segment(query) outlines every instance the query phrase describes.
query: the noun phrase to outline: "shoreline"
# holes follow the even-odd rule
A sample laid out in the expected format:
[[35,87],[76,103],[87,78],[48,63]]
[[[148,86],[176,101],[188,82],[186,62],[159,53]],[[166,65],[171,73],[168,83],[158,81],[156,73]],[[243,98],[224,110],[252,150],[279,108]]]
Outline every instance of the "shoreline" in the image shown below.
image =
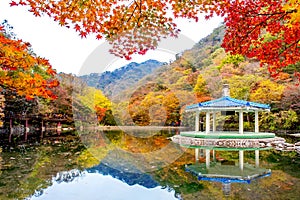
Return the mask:
[[97,126],[99,127],[94,127],[98,130],[185,130],[190,128],[191,127],[169,126]]

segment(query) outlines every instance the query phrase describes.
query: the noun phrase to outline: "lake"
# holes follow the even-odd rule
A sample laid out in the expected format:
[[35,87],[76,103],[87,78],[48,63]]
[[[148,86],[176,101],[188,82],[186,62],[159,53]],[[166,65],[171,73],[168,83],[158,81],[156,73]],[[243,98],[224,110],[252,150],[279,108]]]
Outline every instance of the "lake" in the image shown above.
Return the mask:
[[[242,170],[238,167],[240,152],[236,150],[215,150],[213,156],[211,151],[199,150],[199,160],[195,159],[195,148],[181,147],[170,140],[171,135],[179,134],[179,130],[171,129],[167,130],[91,131],[87,131],[63,133],[56,137],[45,136],[42,140],[36,141],[32,139],[27,144],[11,146],[4,146],[1,154],[0,199],[61,199],[68,200],[81,199],[110,200],[153,199],[157,200],[180,199],[189,200],[198,199],[297,199],[300,195],[300,156],[295,152],[284,152],[268,149],[259,151],[259,164],[254,150],[243,150],[244,166]],[[204,155],[206,151],[212,156],[207,169],[207,161]]]

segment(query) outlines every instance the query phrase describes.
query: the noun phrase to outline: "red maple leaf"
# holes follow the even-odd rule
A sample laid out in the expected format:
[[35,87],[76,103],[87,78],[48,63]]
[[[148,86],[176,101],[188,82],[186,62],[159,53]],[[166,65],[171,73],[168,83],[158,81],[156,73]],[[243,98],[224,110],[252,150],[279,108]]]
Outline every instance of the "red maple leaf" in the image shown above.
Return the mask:
[[96,39],[100,40],[101,38],[102,40],[102,36],[99,34],[97,34]]
[[18,5],[15,1],[13,1],[11,2],[10,3],[11,8],[13,6],[17,6]]
[[83,37],[86,38],[87,34],[86,32],[82,31],[81,31],[79,35],[80,35],[82,39]]
[[76,31],[80,31],[81,28],[77,23],[74,28]]
[[23,6],[27,4],[21,0],[19,3],[19,5],[22,5]]

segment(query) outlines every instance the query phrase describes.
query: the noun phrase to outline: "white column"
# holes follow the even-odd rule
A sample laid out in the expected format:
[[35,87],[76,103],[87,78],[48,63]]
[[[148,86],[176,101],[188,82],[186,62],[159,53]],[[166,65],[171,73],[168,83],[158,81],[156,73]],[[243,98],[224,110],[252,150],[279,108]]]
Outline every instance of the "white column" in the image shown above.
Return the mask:
[[195,131],[199,131],[199,116],[200,112],[198,111],[196,112],[195,123]]
[[197,148],[195,148],[195,159],[197,163],[199,160],[199,149]]
[[210,150],[208,149],[206,149],[206,168],[209,168],[210,166]]
[[239,133],[242,134],[243,134],[243,112],[241,109],[239,112]]
[[206,133],[207,135],[210,131],[210,112],[206,112]]
[[258,169],[259,165],[259,150],[255,150],[255,167],[257,167]]
[[217,113],[213,112],[213,132],[216,132],[216,114]]
[[239,165],[241,172],[243,170],[244,166],[244,151],[243,150],[239,150]]
[[255,133],[258,133],[259,131],[259,127],[258,116],[258,112],[259,111],[255,110]]
[[204,156],[204,150],[202,149],[200,149],[200,157],[203,158]]

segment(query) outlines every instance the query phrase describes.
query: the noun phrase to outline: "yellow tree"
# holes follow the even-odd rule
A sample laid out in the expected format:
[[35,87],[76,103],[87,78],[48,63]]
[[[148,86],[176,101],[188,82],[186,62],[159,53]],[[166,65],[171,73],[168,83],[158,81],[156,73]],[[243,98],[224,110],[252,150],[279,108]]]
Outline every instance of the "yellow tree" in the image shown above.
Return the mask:
[[210,94],[206,86],[207,86],[207,84],[205,80],[201,74],[200,74],[197,79],[196,86],[195,84],[194,91],[198,102],[202,102],[206,101],[211,100]]
[[92,87],[86,87],[81,95],[77,96],[77,97],[81,102],[81,103],[89,109],[88,113],[92,114],[94,111],[97,116],[98,121],[101,122],[105,116],[107,110],[111,110],[111,103],[107,97],[105,97],[101,91]]
[[290,15],[290,20],[286,21],[286,25],[291,26],[295,26],[295,25],[299,26],[300,18],[300,1],[298,0],[289,0],[284,4],[283,9],[284,11],[288,13],[292,13]]
[[256,88],[254,89],[253,90],[250,95],[250,100],[253,101],[264,103],[275,103],[280,101],[283,95],[283,92],[285,87],[284,86],[272,81],[268,79],[269,80],[264,80],[258,83]]

